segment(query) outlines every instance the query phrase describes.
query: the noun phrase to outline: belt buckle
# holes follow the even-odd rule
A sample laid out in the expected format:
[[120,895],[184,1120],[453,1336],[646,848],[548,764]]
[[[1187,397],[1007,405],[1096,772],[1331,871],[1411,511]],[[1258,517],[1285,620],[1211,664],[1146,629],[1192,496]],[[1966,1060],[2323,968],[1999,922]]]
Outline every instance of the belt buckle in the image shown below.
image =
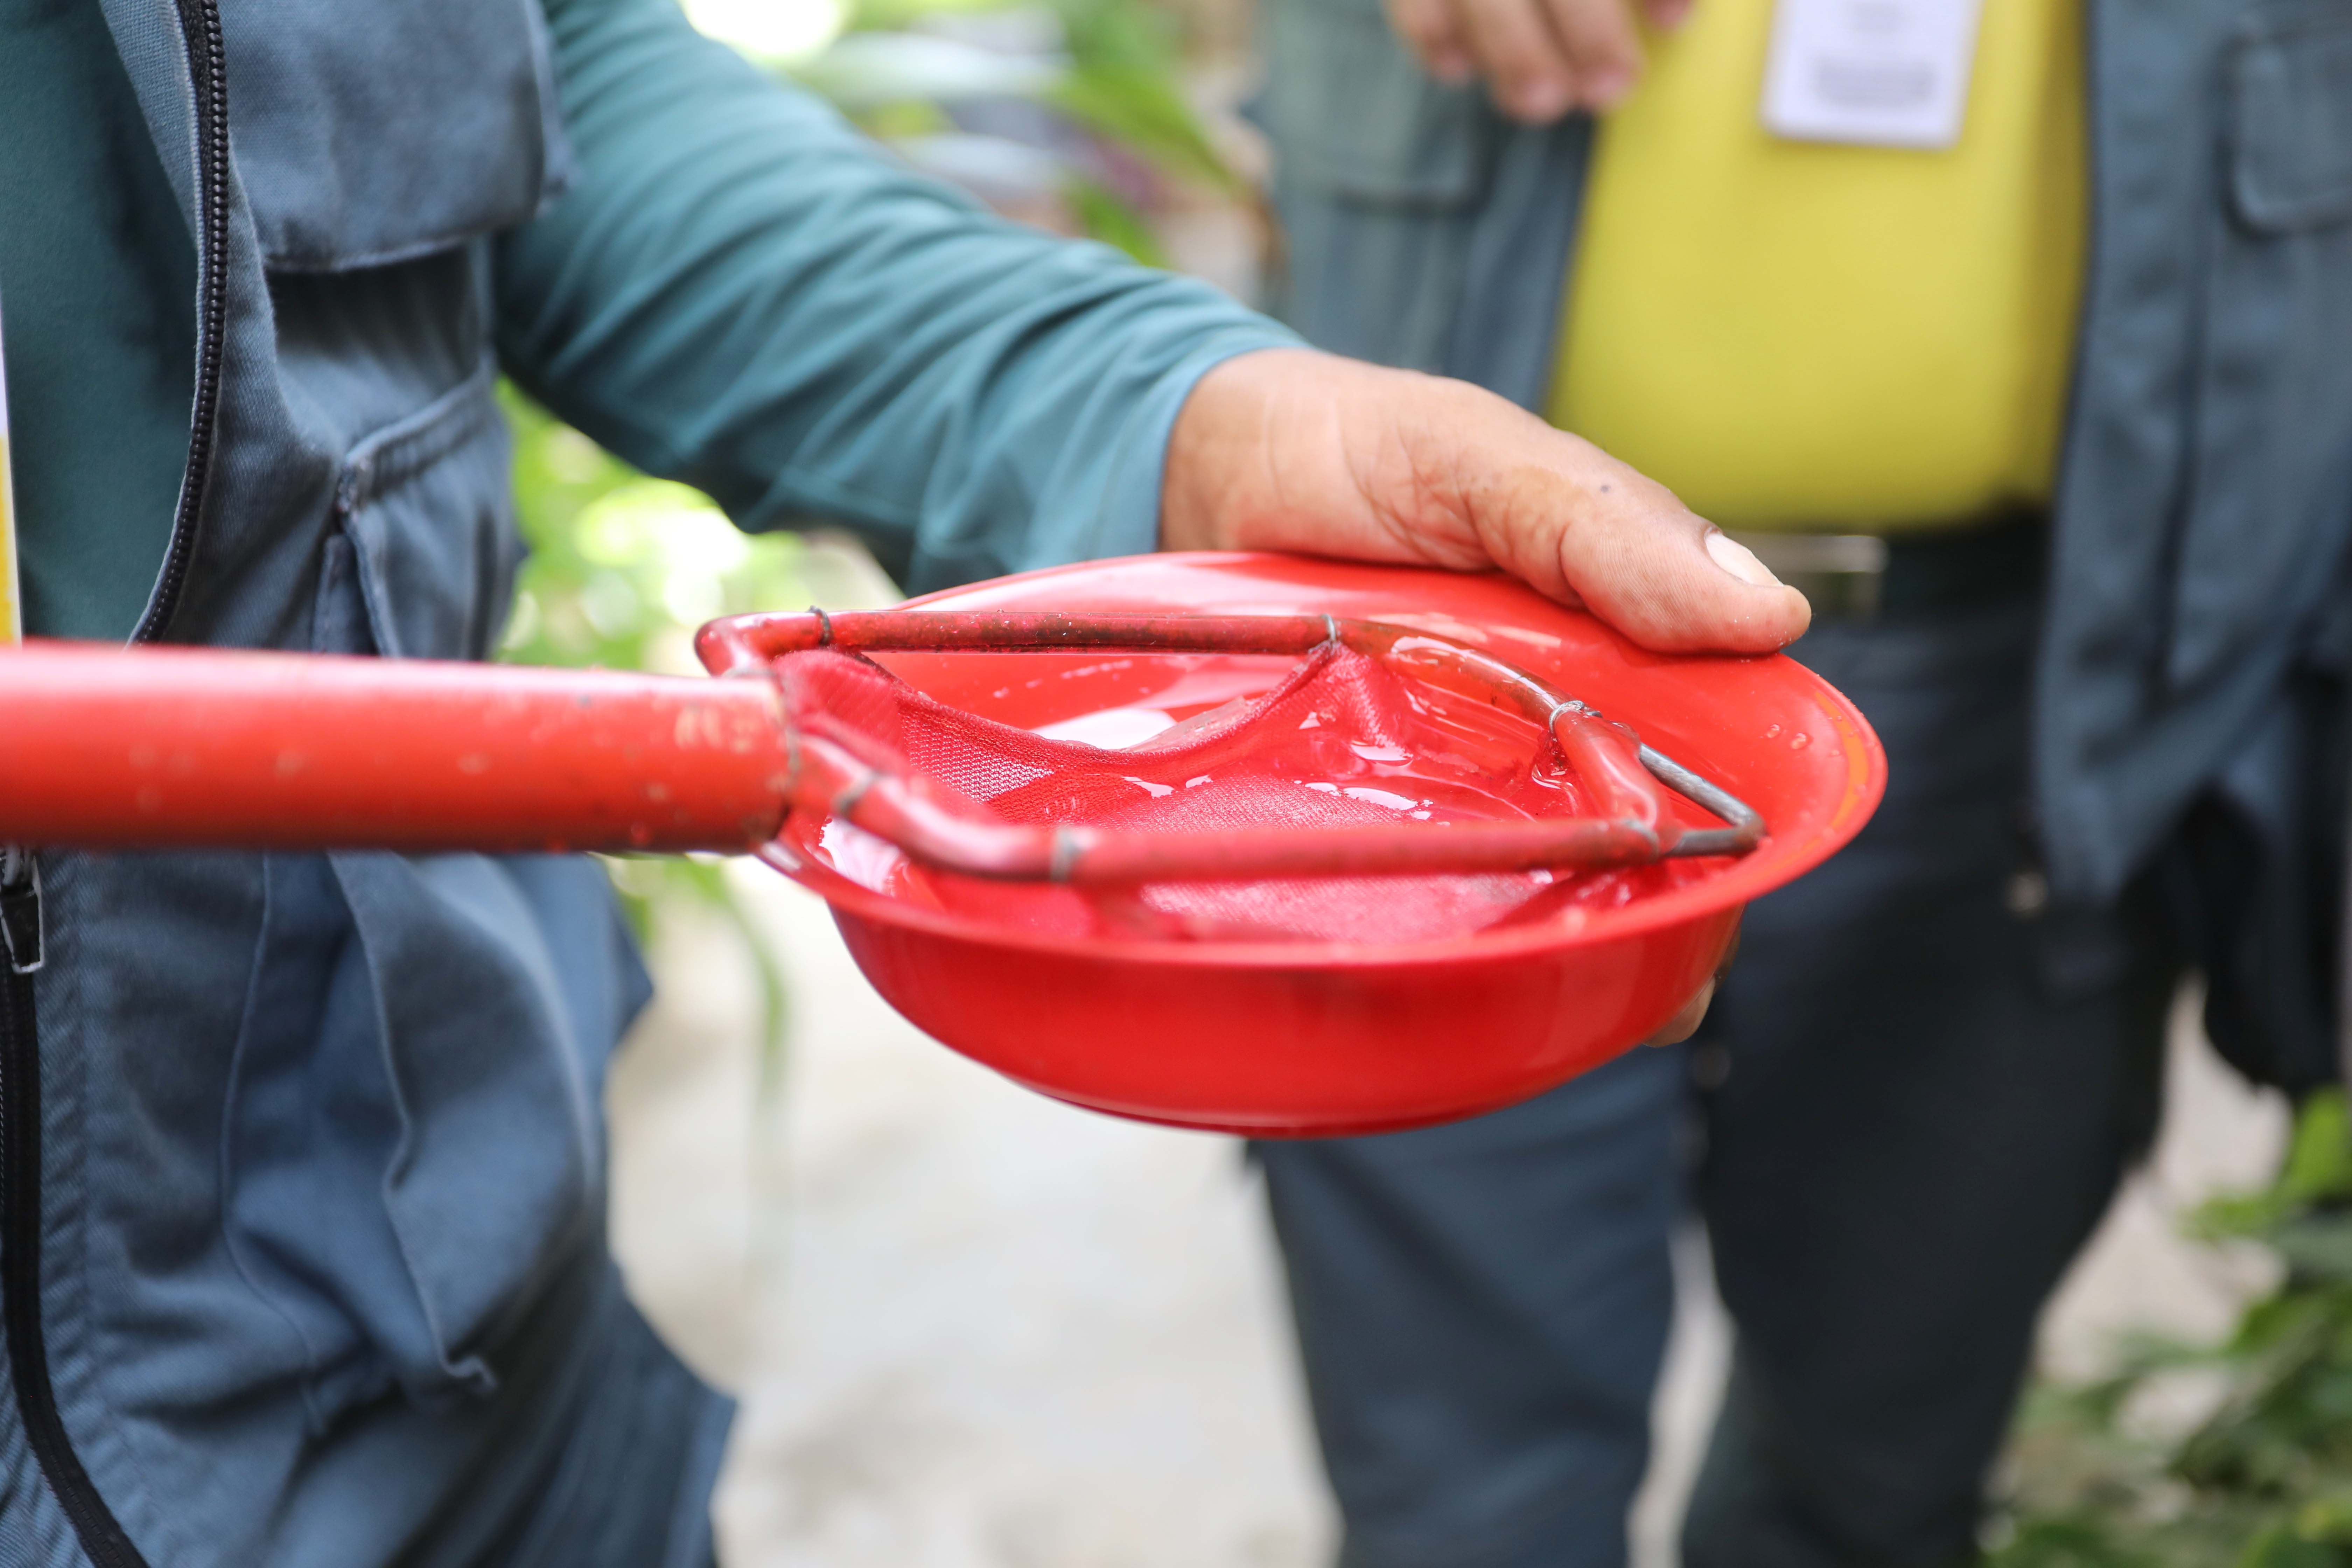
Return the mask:
[[1863,622],[1876,620],[1883,603],[1882,588],[1889,554],[1886,541],[1878,535],[1778,532],[1734,532],[1730,536],[1751,551],[1777,578],[1804,594],[1817,616]]

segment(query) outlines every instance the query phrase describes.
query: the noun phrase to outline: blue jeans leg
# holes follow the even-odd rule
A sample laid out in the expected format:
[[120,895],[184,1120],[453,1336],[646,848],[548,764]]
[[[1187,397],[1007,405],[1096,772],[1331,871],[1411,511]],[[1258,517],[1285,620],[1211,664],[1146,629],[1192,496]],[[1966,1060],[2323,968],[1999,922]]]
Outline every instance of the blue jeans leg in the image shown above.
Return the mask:
[[1738,1327],[1733,1379],[1684,1533],[1687,1568],[1939,1568],[1972,1558],[1985,1478],[2006,1429],[2042,1304],[2107,1205],[2122,1169],[2153,1128],[2164,1019],[2178,965],[2151,900],[2137,889],[2109,910],[2042,910],[2009,896],[2023,854],[2016,810],[2025,795],[2025,711],[2034,605],[2026,591],[2004,603],[1817,632],[1797,650],[1869,713],[1889,751],[1886,805],[1847,853],[1748,911],[1741,955],[1699,1037],[1722,1081],[1702,1099],[1706,1152],[1696,1185],[1722,1292]]
[[[2137,893],[2108,910],[2012,910],[2026,784],[2025,715],[2040,589],[2021,572],[1956,605],[1898,606],[1877,622],[1826,624],[1795,650],[1861,704],[1887,744],[1891,782],[1885,807],[1848,852],[1748,911],[1742,954],[1700,1039],[1713,1089],[1696,1098],[1706,1141],[1697,1193],[1738,1333],[1734,1375],[1685,1533],[1689,1568],[1934,1568],[1970,1554],[1985,1473],[2005,1428],[2040,1307],[2153,1124],[2164,1011],[2178,969],[2167,935]],[[1647,1405],[1669,1315],[1667,1236],[1675,1214],[1688,1076],[1681,1052],[1641,1051],[1529,1104],[1451,1128],[1263,1151],[1326,1462],[1347,1523],[1342,1568],[1603,1568],[1623,1558],[1623,1513],[1643,1467]]]
[[1341,1568],[1614,1568],[1625,1559],[1625,1513],[1647,1462],[1649,1403],[1672,1310],[1669,1237],[1680,1202],[1679,1123],[1688,1068],[1683,1050],[1640,1049],[1528,1103],[1464,1123],[1380,1137],[1259,1144],[1326,1464],[1345,1520]]

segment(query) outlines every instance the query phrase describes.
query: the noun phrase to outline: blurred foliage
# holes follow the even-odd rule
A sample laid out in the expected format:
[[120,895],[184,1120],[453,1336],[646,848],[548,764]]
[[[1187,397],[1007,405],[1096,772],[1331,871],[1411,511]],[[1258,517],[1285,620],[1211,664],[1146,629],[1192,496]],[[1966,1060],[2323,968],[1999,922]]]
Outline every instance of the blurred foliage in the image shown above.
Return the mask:
[[808,602],[810,546],[799,533],[744,534],[705,495],[684,485],[646,478],[509,388],[503,398],[514,436],[514,483],[521,529],[530,549],[501,655],[516,662],[626,668],[695,669],[689,635],[700,623],[720,615]]
[[[2342,1090],[2326,1090],[2304,1103],[2282,1171],[2267,1190],[2210,1203],[2194,1217],[2194,1233],[2214,1245],[2261,1246],[2278,1258],[2282,1282],[2248,1309],[2227,1341],[2206,1348],[2149,1339],[2129,1346],[2114,1374],[2085,1385],[2039,1388],[2028,1402],[2013,1451],[2014,1491],[1996,1528],[1995,1568],[2352,1568],[2352,1131]],[[2166,1432],[2146,1407],[2187,1394],[2205,1412],[2183,1431]]]
[[[521,531],[530,547],[500,657],[516,663],[692,672],[691,633],[715,616],[838,598],[817,553],[799,534],[745,535],[700,491],[644,477],[508,386],[501,396],[514,435],[514,484]],[[787,1006],[784,980],[757,928],[727,880],[723,860],[711,857],[610,857],[605,865],[642,942],[661,913],[685,906],[713,913],[740,937],[754,968],[762,1001],[763,1079],[772,1083],[780,1064]]]
[[1209,140],[1181,89],[1182,31],[1172,13],[1140,0],[1055,0],[1055,9],[1067,39],[1071,65],[1047,98],[1055,106],[1100,137],[1139,156],[1158,169],[1234,195],[1240,183]]
[[1151,218],[1174,184],[1192,184],[1225,198],[1248,199],[1248,193],[1212,142],[1183,90],[1186,32],[1179,14],[1150,0],[800,0],[801,5],[830,9],[837,37],[823,47],[795,56],[761,43],[772,18],[740,24],[731,0],[705,0],[688,7],[699,25],[832,100],[862,127],[921,168],[955,182],[1014,215],[1103,240],[1150,265],[1166,265]]

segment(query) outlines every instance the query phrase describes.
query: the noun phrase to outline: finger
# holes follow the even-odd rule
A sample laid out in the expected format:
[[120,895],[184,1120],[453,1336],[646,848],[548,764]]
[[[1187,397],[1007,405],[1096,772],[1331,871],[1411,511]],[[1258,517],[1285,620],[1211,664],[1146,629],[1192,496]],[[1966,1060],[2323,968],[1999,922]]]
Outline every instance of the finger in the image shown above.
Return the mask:
[[1643,646],[1661,652],[1715,651],[1772,652],[1801,637],[1810,624],[1810,605],[1801,594],[1780,584],[1750,552],[1693,514],[1661,510],[1648,515],[1601,514],[1562,531],[1560,574],[1578,602]]
[[1163,476],[1161,541],[1165,548],[1275,549],[1468,570],[1499,567],[1560,602],[1580,605],[1636,642],[1661,652],[1773,652],[1803,634],[1811,613],[1805,600],[1652,480],[1499,397],[1456,381],[1375,367],[1304,350],[1265,350],[1228,360],[1197,383],[1171,435]]
[[[1463,387],[1443,418],[1418,417],[1402,436],[1425,510],[1456,511],[1486,559],[1559,600],[1583,606],[1642,646],[1662,652],[1773,652],[1804,635],[1811,612],[1802,594],[1781,584],[1748,551],[1685,507],[1670,490],[1586,442],[1501,401]],[[1423,519],[1407,519],[1403,531],[1427,542],[1439,533]]]
[[1753,554],[1687,509],[1667,489],[1572,436],[1546,429],[1538,463],[1519,464],[1498,453],[1470,453],[1465,459],[1487,470],[1472,498],[1474,525],[1496,562],[1554,596],[1581,605],[1639,644],[1658,651],[1769,652],[1799,638],[1810,624],[1810,606],[1801,594],[1780,584]]
[[1643,1043],[1649,1046],[1661,1047],[1682,1043],[1695,1034],[1706,1016],[1717,988],[1731,968],[1739,950],[1741,937],[1739,921],[1744,916],[1744,909],[1736,914],[1731,936],[1710,978],[1659,1031]]
[[1454,16],[1499,110],[1507,116],[1529,124],[1549,123],[1566,113],[1575,102],[1575,73],[1541,9],[1540,0],[1451,0]]
[[1387,12],[1392,29],[1433,77],[1453,85],[1466,81],[1472,74],[1473,59],[1447,0],[1388,0]]
[[1643,0],[1643,10],[1651,26],[1662,31],[1674,31],[1686,22],[1694,7],[1693,0]]
[[1716,982],[1710,979],[1663,1027],[1643,1043],[1652,1047],[1664,1047],[1683,1043],[1697,1031],[1706,1014],[1716,989]]
[[1576,78],[1575,93],[1578,105],[1591,111],[1604,111],[1616,106],[1632,89],[1643,63],[1630,0],[1545,0],[1546,15],[1567,56]]
[[1750,552],[1684,507],[1664,488],[1625,468],[1622,475],[1589,480],[1585,503],[1558,533],[1559,572],[1578,601],[1644,647],[1662,651],[1770,651],[1799,638],[1810,625],[1810,605],[1801,594],[1782,584]]

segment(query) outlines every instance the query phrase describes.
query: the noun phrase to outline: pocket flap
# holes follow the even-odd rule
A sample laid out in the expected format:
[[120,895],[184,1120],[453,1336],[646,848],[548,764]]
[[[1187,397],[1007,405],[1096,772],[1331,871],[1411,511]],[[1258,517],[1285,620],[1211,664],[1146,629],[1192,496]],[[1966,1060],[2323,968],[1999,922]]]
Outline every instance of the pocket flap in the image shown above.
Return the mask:
[[546,29],[534,0],[376,0],[352,5],[331,0],[231,0],[220,9],[229,81],[232,147],[267,265],[284,271],[331,271],[399,261],[526,221],[560,190],[569,172],[569,149],[562,132]]
[[522,550],[510,514],[509,444],[487,367],[422,409],[363,439],[348,454],[338,483],[337,504],[349,542],[373,647],[384,657],[479,659],[489,656],[509,602]]
[[2231,159],[2230,183],[2232,203],[2245,224],[2261,231],[2284,232],[2316,228],[2352,219],[2352,16],[2334,5],[2280,7],[2257,12],[2230,61]]

